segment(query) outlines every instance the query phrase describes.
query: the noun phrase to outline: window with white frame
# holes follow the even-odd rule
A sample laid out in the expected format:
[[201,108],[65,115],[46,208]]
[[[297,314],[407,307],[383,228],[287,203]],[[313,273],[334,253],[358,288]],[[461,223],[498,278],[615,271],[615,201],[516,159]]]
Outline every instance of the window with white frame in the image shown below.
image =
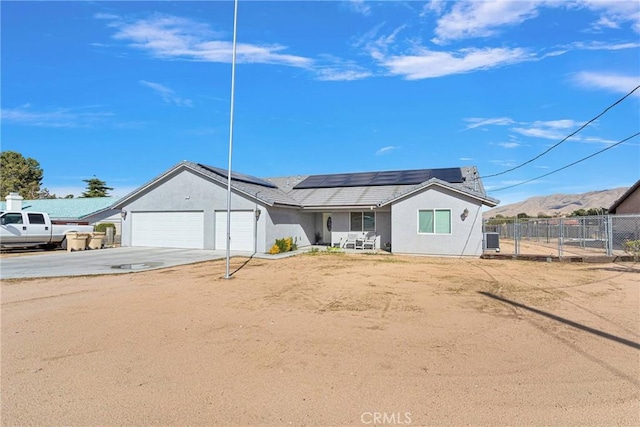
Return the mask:
[[350,212],[350,231],[375,231],[375,212]]
[[418,234],[451,234],[451,209],[426,209],[418,211]]

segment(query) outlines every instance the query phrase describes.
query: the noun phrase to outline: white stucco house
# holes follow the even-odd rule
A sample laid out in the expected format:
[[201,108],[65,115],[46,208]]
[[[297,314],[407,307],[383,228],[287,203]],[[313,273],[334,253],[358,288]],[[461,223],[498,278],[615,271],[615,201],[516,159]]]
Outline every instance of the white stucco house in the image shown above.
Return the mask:
[[[439,255],[480,256],[483,249],[482,206],[495,207],[499,202],[486,194],[475,166],[453,168],[300,176],[262,179],[233,172],[231,182],[231,250],[266,253],[277,239],[292,236],[301,248],[316,243],[342,247],[351,233],[366,233],[375,237],[375,247],[389,250],[394,253]],[[121,199],[111,207],[122,212],[122,246],[141,246],[216,249],[225,250],[227,231],[227,170],[188,161],[183,161]]]

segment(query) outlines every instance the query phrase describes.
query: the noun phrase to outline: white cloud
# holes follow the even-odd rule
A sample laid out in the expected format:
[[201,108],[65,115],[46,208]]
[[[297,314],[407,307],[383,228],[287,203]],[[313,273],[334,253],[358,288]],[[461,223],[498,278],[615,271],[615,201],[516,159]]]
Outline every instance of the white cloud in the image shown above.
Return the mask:
[[356,12],[360,14],[365,16],[369,16],[371,13],[371,8],[369,4],[367,4],[365,0],[349,0],[348,4],[351,9]]
[[618,142],[618,141],[603,138],[595,137],[586,137],[581,139],[581,141],[585,143],[595,143],[600,144],[611,145]]
[[412,80],[441,77],[448,75],[466,73],[473,71],[496,68],[533,59],[524,49],[491,48],[479,49],[471,48],[452,52],[440,52],[421,49],[414,55],[392,56],[381,60],[382,65],[388,68],[391,74],[404,76],[407,80]]
[[496,144],[505,148],[510,149],[520,147],[521,145],[520,143],[516,142],[505,142],[501,143]]
[[509,25],[516,25],[537,16],[537,8],[541,2],[535,1],[521,1],[498,0],[494,1],[455,2],[451,9],[438,20],[435,30],[436,37],[432,40],[436,43],[445,43],[450,41],[473,37],[486,37],[495,34],[498,27]]
[[489,160],[490,163],[500,166],[505,168],[512,167],[516,166],[518,164],[513,160]]
[[354,61],[343,60],[331,55],[321,55],[320,59],[314,67],[317,79],[324,81],[348,81],[359,80],[370,77],[374,74],[373,73],[360,66]]
[[434,32],[436,37],[431,40],[436,43],[442,43],[469,38],[491,36],[496,34],[501,28],[520,24],[530,19],[536,18],[541,8],[559,8],[568,9],[571,14],[573,10],[587,9],[599,15],[590,27],[593,31],[621,29],[624,24],[629,24],[634,31],[640,33],[640,9],[636,1],[588,0],[517,0],[470,1],[450,2],[445,3],[435,0],[423,7],[422,15],[431,12],[436,13],[439,17]]
[[177,106],[192,107],[192,101],[188,99],[184,99],[177,96],[173,90],[163,85],[157,83],[141,80],[138,82],[142,85],[150,88],[160,95],[163,99],[165,103],[172,104]]
[[350,70],[333,68],[328,67],[316,70],[317,79],[323,81],[348,81],[359,80],[367,78],[372,76],[371,72],[365,70],[351,69]]
[[423,8],[422,12],[420,14],[421,17],[425,16],[429,13],[435,13],[439,15],[443,13],[446,7],[447,1],[445,0],[430,0]]
[[605,29],[615,29],[619,28],[624,24],[629,23],[634,31],[640,33],[640,8],[637,1],[586,0],[578,0],[573,3],[578,7],[586,8],[595,12],[602,13],[597,21],[593,23],[592,28],[596,30]]
[[[218,40],[224,36],[211,30],[209,26],[192,20],[168,15],[156,15],[147,19],[141,19],[130,22],[108,15],[107,17],[97,16],[98,18],[110,20],[109,26],[115,29],[114,39],[128,42],[130,47],[145,51],[154,57],[162,59],[228,63],[232,61],[232,41]],[[253,63],[276,64],[297,67],[308,67],[313,63],[312,59],[304,57],[282,53],[287,47],[274,44],[268,44],[260,45],[256,44],[238,43],[236,49],[238,63]]]
[[640,42],[611,43],[607,43],[596,41],[590,42],[577,42],[567,46],[573,49],[592,50],[611,50],[611,51],[627,49],[634,49],[640,47]]
[[538,138],[554,140],[560,140],[566,135],[553,129],[541,127],[537,127],[523,128],[517,127],[512,129],[513,131],[518,133],[524,136]]
[[469,157],[462,157],[458,159],[461,161],[470,161],[474,160],[473,158]]
[[[538,121],[519,127],[514,127],[511,130],[524,136],[559,141],[566,137],[570,132],[580,127],[584,123],[564,119],[566,120],[542,121]],[[581,136],[575,136],[571,139],[577,142],[581,140]]]
[[398,146],[386,146],[376,151],[376,155],[381,155],[392,151],[401,148]]
[[95,106],[91,106],[79,108],[57,108],[47,111],[34,111],[30,109],[29,104],[25,106],[13,109],[2,109],[0,112],[0,117],[3,122],[29,126],[59,128],[65,128],[88,127],[105,121],[114,115],[113,113],[97,111],[88,111],[96,108]]
[[516,123],[510,118],[506,117],[500,117],[498,118],[467,118],[463,120],[469,123],[464,130],[466,130],[488,126],[492,125],[501,126],[510,126]]
[[[624,75],[611,73],[597,72],[585,72],[576,73],[573,77],[574,82],[584,87],[610,90],[617,93],[627,93],[629,92],[640,84],[640,78],[636,75]],[[640,90],[637,90],[634,95],[640,96]]]

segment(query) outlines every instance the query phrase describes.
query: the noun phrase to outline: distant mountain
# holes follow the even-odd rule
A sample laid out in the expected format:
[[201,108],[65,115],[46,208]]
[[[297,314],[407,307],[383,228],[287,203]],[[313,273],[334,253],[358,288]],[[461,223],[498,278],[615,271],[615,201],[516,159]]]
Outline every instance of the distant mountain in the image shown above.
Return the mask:
[[608,208],[619,198],[624,194],[628,187],[621,187],[615,189],[596,191],[579,194],[558,194],[546,196],[531,197],[521,202],[496,207],[483,213],[484,218],[494,217],[499,214],[503,216],[515,216],[520,213],[525,213],[529,216],[537,216],[541,213],[552,216],[561,215],[566,215],[580,209],[601,208],[601,207]]

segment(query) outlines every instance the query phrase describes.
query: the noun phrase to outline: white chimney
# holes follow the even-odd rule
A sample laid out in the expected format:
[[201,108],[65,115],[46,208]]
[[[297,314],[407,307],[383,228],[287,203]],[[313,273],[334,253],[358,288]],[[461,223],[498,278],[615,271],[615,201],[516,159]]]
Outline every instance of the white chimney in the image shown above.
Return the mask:
[[6,210],[9,211],[21,211],[22,209],[22,202],[23,198],[17,193],[10,193],[10,194],[6,196]]

